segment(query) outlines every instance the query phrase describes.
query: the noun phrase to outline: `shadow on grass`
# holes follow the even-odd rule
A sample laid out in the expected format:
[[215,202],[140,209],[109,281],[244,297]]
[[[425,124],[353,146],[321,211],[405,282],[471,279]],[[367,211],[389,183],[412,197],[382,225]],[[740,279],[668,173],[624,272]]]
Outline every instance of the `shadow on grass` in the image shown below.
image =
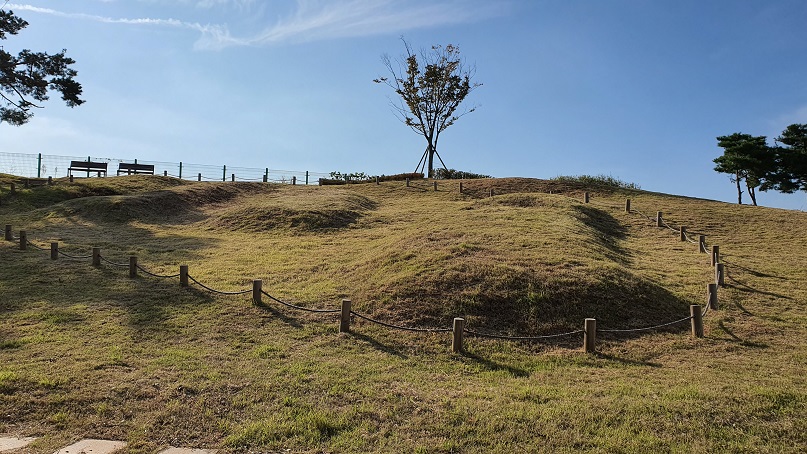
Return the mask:
[[383,343],[372,337],[367,335],[351,331],[350,335],[357,339],[367,343],[373,348],[377,350],[394,356],[400,359],[408,359],[408,356],[403,353],[400,348]]
[[763,273],[740,265],[732,261],[728,261],[724,259],[723,262],[730,267],[737,268],[746,272],[756,277],[769,278],[781,280],[787,280],[786,278],[779,276],[768,274]]
[[727,274],[726,277],[735,285],[729,285],[740,291],[749,293],[753,293],[770,296],[777,298],[788,300],[793,300],[793,298],[789,296],[767,291],[760,290],[751,286],[746,283],[739,280],[732,276]]
[[630,366],[651,367],[656,368],[660,368],[663,366],[661,364],[648,361],[634,360],[603,353],[596,353],[597,357],[605,360],[615,362],[626,365]]
[[717,326],[735,342],[743,346],[752,348],[765,349],[769,348],[769,345],[762,343],[755,342],[743,339],[738,336],[731,330],[725,325],[724,320],[719,320]]
[[585,205],[574,205],[573,208],[580,213],[580,222],[602,234],[596,237],[596,240],[609,251],[608,258],[620,264],[628,264],[630,253],[619,245],[618,241],[623,240],[627,237],[627,227],[620,222],[610,214],[603,210]]
[[266,312],[275,318],[286,324],[295,328],[302,328],[303,325],[297,318],[289,316],[273,307],[262,301],[259,303],[255,302],[251,303],[256,307]]
[[461,358],[469,360],[480,366],[484,369],[490,371],[505,371],[514,377],[527,377],[530,375],[528,371],[524,369],[505,364],[498,363],[487,358],[485,358],[473,353],[466,351],[462,353]]

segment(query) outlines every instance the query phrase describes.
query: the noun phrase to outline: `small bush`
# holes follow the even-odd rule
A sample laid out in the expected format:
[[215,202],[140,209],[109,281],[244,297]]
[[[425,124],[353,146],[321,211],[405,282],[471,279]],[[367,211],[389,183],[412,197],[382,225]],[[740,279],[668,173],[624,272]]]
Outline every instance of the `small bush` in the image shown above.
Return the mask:
[[641,187],[634,183],[628,183],[609,175],[598,175],[594,176],[590,175],[581,175],[577,176],[558,176],[551,179],[551,181],[566,182],[573,182],[582,183],[588,185],[597,185],[623,189],[641,189]]
[[[331,178],[333,179],[319,178],[319,185],[337,185],[374,182],[376,177],[370,177],[364,176],[364,179],[343,179],[344,175],[337,172],[331,172],[331,176],[342,176],[339,178]],[[412,180],[425,178],[423,173],[403,173],[402,174],[388,175],[382,175],[378,176],[379,182],[388,181],[402,181],[408,179]],[[365,175],[362,173],[358,174],[349,174],[352,175]]]
[[369,179],[370,177],[363,172],[343,173],[335,171],[329,173],[332,180],[341,180],[347,182],[359,182],[364,181]]
[[443,169],[436,169],[434,172],[434,178],[439,179],[473,179],[492,178],[490,175],[478,174],[470,172],[441,168]]

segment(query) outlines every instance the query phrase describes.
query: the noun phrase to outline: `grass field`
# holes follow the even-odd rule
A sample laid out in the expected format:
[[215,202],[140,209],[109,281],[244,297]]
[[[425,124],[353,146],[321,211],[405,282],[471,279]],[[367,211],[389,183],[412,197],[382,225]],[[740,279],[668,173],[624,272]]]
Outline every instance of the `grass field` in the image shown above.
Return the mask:
[[[719,245],[727,271],[726,287],[719,289],[720,309],[705,315],[705,338],[692,338],[688,322],[642,333],[598,333],[597,355],[582,353],[582,334],[541,341],[507,341],[468,336],[464,354],[450,353],[450,333],[418,333],[394,330],[354,318],[351,334],[338,333],[338,315],[297,311],[267,300],[253,305],[250,295],[220,296],[194,285],[183,289],[176,278],[128,277],[127,269],[83,260],[49,259],[49,251],[21,250],[16,242],[0,242],[0,433],[39,437],[30,452],[51,453],[68,442],[87,437],[128,440],[129,452],[154,452],[169,445],[209,447],[236,452],[804,452],[807,448],[807,315],[807,213],[737,205],[566,181],[495,179],[465,181],[462,195],[457,181],[441,181],[437,192],[426,181],[315,187],[244,183],[190,183],[167,177],[140,176],[56,181],[55,186],[23,189],[15,177],[0,175],[0,223],[25,231],[33,244],[46,249],[53,240],[70,255],[86,255],[94,245],[112,262],[126,262],[131,254],[150,272],[173,275],[186,263],[192,276],[211,288],[229,291],[249,290],[253,279],[262,279],[264,291],[303,307],[337,309],[342,298],[350,298],[356,311],[391,324],[450,329],[453,317],[465,317],[471,330],[502,335],[531,336],[581,330],[584,317],[595,317],[601,330],[646,327],[689,316],[689,304],[705,304],[706,285],[714,279],[709,256],[637,212],[625,213],[624,201],[651,218],[660,210],[668,222]],[[591,204],[581,203],[584,190],[591,193]],[[17,194],[8,194],[11,181],[17,181]]]

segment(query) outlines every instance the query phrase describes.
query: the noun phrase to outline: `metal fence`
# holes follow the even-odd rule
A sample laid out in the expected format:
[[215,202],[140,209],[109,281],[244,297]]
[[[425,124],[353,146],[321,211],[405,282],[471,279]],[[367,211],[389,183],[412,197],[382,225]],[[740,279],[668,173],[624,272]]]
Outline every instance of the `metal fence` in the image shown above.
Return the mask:
[[[281,183],[290,183],[294,180],[298,184],[317,184],[319,178],[329,178],[328,173],[293,170],[283,170],[263,168],[220,166],[179,162],[169,162],[138,160],[129,160],[92,156],[81,157],[38,154],[12,153],[0,153],[0,172],[22,177],[34,178],[61,177],[67,176],[71,161],[81,161],[104,162],[110,164],[108,173],[111,177],[117,174],[117,165],[121,163],[132,163],[153,165],[155,174],[166,175],[188,180],[209,181],[263,181]],[[73,173],[78,177],[84,176],[83,171]],[[87,172],[86,177],[94,176],[96,172]]]

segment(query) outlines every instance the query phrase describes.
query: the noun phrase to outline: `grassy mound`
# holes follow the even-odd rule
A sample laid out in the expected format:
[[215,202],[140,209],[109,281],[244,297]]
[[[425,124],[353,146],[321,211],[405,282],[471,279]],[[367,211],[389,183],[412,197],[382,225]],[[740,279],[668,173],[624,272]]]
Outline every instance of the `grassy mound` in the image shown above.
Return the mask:
[[[104,257],[119,264],[134,254],[145,269],[171,276],[185,263],[193,277],[214,289],[247,294],[215,295],[196,285],[181,288],[176,278],[128,277],[125,267],[58,258],[8,242],[0,246],[0,432],[23,436],[44,435],[31,449],[45,454],[82,437],[128,440],[130,452],[158,452],[171,445],[221,448],[227,452],[573,452],[802,452],[807,445],[805,374],[807,328],[807,219],[805,213],[726,204],[612,187],[587,186],[580,181],[546,181],[514,178],[465,181],[440,181],[437,190],[425,181],[319,187],[232,183],[188,183],[165,177],[135,177],[80,180],[11,194],[2,186],[0,217],[43,247],[52,240],[76,256],[101,246]],[[707,313],[704,339],[688,336],[688,323],[634,334],[599,332],[596,356],[580,353],[582,335],[530,343],[486,339],[469,335],[463,356],[449,353],[450,333],[413,333],[377,326],[354,316],[350,333],[338,334],[338,314],[306,314],[267,299],[255,305],[249,295],[253,279],[262,279],[264,291],[285,301],[307,307],[336,309],[341,298],[352,298],[354,311],[392,324],[449,329],[453,317],[464,316],[470,329],[480,332],[524,336],[580,330],[586,317],[595,317],[600,330],[636,328],[687,317],[690,304],[702,304],[713,273],[707,254],[636,212],[624,212],[626,195],[642,214],[663,211],[666,221],[718,245],[728,270],[726,286],[720,289],[720,310]],[[592,194],[591,204],[582,204],[582,192]]]
[[346,228],[357,223],[365,214],[376,208],[377,203],[368,198],[335,188],[326,192],[318,189],[308,189],[306,195],[291,197],[286,193],[242,199],[239,203],[224,207],[212,213],[202,225],[209,228],[229,231],[262,232],[291,229],[300,232],[312,232]]

